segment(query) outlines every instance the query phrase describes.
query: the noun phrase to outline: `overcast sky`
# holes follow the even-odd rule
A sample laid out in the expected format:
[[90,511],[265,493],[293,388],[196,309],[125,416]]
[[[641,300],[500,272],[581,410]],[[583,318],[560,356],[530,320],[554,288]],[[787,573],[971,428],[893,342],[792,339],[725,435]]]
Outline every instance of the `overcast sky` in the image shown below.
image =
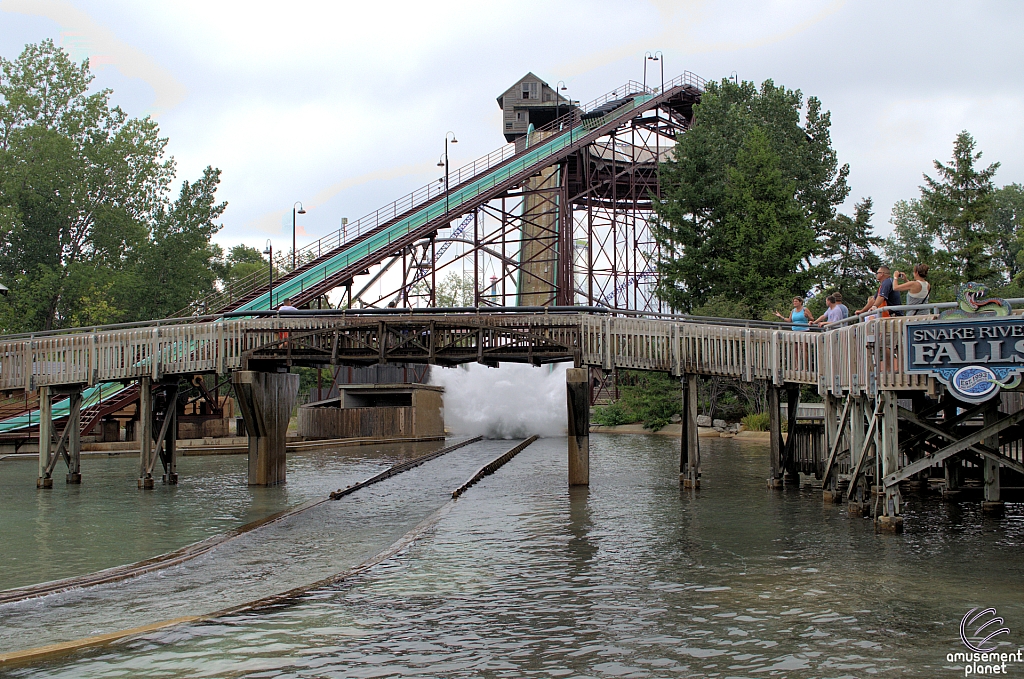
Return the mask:
[[460,143],[452,148],[452,165],[470,161],[503,144],[496,97],[529,70],[551,83],[565,80],[570,97],[587,102],[630,79],[642,80],[644,51],[663,51],[666,80],[687,69],[709,80],[736,74],[759,83],[766,78],[820,98],[832,115],[832,136],[840,161],[851,164],[851,202],[868,195],[876,201],[875,228],[887,234],[892,203],[919,195],[922,172],[931,171],[933,159],[948,160],[955,135],[965,128],[977,138],[984,163],[1002,162],[996,183],[1024,182],[1024,2],[908,2],[843,0],[559,2],[289,2],[0,0],[0,55],[14,59],[26,43],[52,38],[79,60],[90,57],[98,86],[113,88],[113,100],[133,116],[155,115],[178,163],[179,179],[195,179],[207,164],[224,170],[220,197],[229,202],[219,243],[262,245],[269,236],[280,246],[291,240],[291,205],[301,199],[307,209],[300,244],[337,229],[341,217],[357,218],[435,179],[446,130],[455,131]]

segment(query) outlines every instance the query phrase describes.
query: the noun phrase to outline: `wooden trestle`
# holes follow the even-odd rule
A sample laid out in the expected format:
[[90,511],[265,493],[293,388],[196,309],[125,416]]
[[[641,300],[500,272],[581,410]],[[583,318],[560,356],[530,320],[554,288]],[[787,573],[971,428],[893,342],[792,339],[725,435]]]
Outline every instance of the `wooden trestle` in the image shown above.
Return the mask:
[[[615,312],[580,311],[516,312],[508,310],[457,313],[344,313],[172,321],[137,326],[0,338],[0,391],[40,390],[44,436],[56,441],[56,452],[41,446],[40,485],[47,483],[58,457],[67,459],[70,479],[78,473],[78,443],[70,427],[58,438],[45,414],[53,388],[74,392],[101,382],[143,382],[143,390],[171,377],[242,371],[272,373],[294,365],[368,365],[391,362],[437,364],[520,362],[539,364],[568,361],[606,371],[629,369],[667,372],[680,379],[685,412],[680,473],[682,485],[699,488],[700,466],[696,420],[697,376],[720,376],[767,383],[771,426],[769,485],[779,487],[808,473],[821,478],[827,501],[848,501],[852,512],[872,512],[884,526],[899,528],[904,486],[940,476],[948,493],[970,492],[969,477],[976,477],[988,510],[1001,509],[1001,473],[1024,474],[1024,410],[1016,394],[1008,393],[980,407],[957,402],[932,377],[905,372],[904,324],[930,317],[876,319],[825,332],[792,332],[785,326]],[[174,481],[173,442],[167,438],[168,420],[159,413],[142,421],[151,441],[156,418],[165,437],[155,444],[169,483]],[[798,415],[800,392],[809,389],[824,400],[824,415],[809,423]],[[144,445],[140,486],[151,476],[157,454]],[[784,395],[789,404],[785,438],[780,410]]]

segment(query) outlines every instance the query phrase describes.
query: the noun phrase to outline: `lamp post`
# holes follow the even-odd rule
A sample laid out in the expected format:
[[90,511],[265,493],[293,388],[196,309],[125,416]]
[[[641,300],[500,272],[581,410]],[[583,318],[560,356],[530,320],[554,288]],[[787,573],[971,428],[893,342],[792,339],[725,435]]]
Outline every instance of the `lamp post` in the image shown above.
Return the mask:
[[561,96],[558,92],[568,90],[564,81],[561,80],[556,83],[555,91],[556,99],[556,122],[559,118],[560,112],[560,100]]
[[[301,201],[296,201],[293,205],[293,237],[292,260],[292,270],[295,271],[297,259],[296,244],[296,214],[305,214],[306,212],[303,207]],[[298,208],[296,212],[296,207]]]
[[655,61],[660,62],[661,88],[659,91],[663,93],[664,91],[664,64],[663,53],[659,50],[653,53],[649,51],[645,53],[644,72],[644,80],[643,87],[646,94],[646,83],[647,61]]
[[270,239],[267,239],[263,254],[268,255],[270,264],[269,271],[269,305],[272,310],[273,306],[273,254],[272,243]]
[[449,184],[449,158],[448,154],[449,136],[450,134],[450,143],[454,144],[458,142],[454,132],[448,131],[445,135],[445,148],[443,156],[439,159],[438,166],[445,169],[444,183],[445,197],[445,216],[447,217],[449,209],[449,200],[448,196]]

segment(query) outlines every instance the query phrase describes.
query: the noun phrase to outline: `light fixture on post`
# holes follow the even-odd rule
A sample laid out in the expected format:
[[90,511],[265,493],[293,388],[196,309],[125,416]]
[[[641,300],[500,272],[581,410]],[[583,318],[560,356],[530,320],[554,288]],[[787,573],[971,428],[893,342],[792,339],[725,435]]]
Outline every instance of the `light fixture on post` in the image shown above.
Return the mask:
[[445,135],[445,148],[443,158],[443,163],[439,160],[438,166],[443,165],[445,170],[444,182],[445,198],[445,215],[447,219],[449,209],[449,198],[448,194],[449,188],[449,160],[448,151],[449,141],[453,144],[458,143],[455,133],[449,130]]
[[269,307],[273,309],[273,251],[271,239],[267,239],[263,254],[268,255],[270,264],[269,271]]
[[565,82],[560,79],[556,84],[555,90],[556,104],[556,116],[555,120],[558,121],[560,113],[560,103],[561,95],[558,93],[561,91],[566,91],[567,89]]
[[[296,214],[305,214],[306,212],[303,207],[301,201],[296,201],[293,205],[293,237],[292,260],[292,270],[295,271],[297,259],[296,244]],[[296,207],[298,208],[296,212]]]
[[659,50],[653,53],[649,51],[645,53],[644,70],[644,79],[643,84],[644,92],[647,93],[646,81],[647,61],[655,61],[660,62],[661,86],[659,92],[664,92],[664,64],[663,53]]

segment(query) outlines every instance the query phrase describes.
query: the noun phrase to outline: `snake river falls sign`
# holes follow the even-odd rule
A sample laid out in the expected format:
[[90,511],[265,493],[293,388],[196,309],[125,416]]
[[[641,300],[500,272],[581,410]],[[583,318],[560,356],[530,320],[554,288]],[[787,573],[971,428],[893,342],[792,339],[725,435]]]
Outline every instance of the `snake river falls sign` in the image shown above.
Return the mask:
[[989,316],[980,318],[971,318],[952,321],[937,320],[918,323],[908,323],[905,327],[908,350],[906,360],[908,373],[925,373],[935,377],[952,391],[954,396],[964,401],[976,403],[984,402],[996,395],[1001,388],[1013,388],[1019,385],[1024,367],[1024,318],[1011,316]]

